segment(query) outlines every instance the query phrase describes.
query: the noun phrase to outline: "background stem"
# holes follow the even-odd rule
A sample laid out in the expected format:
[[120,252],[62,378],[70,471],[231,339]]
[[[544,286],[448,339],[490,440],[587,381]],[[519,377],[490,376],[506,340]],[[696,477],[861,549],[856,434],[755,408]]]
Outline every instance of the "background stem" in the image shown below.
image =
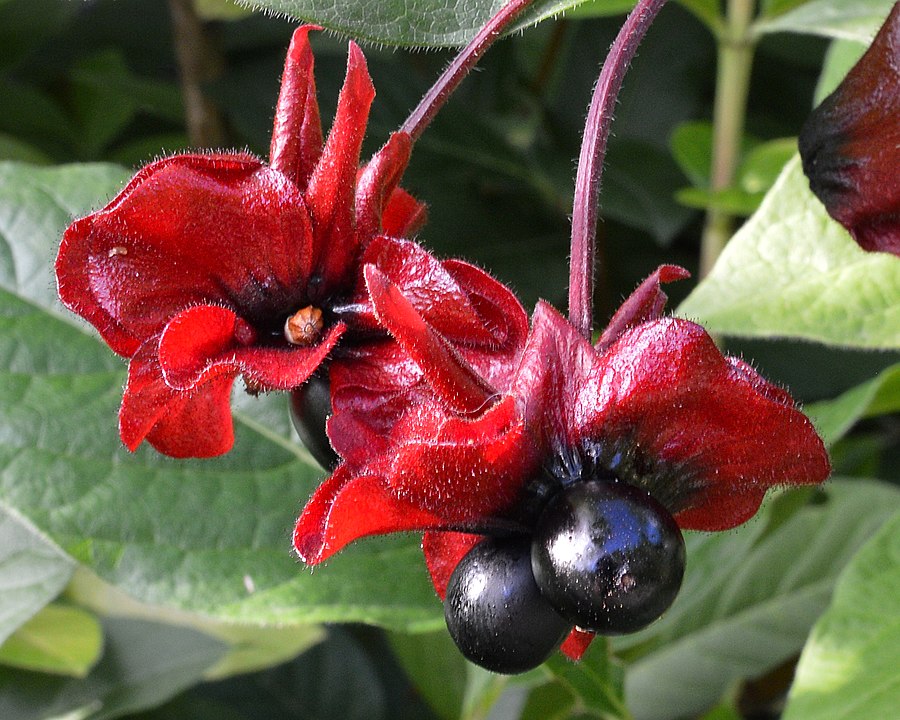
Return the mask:
[[209,40],[201,20],[194,9],[192,0],[169,0],[175,50],[179,68],[182,95],[185,106],[187,132],[190,144],[199,147],[218,147],[224,144],[225,134],[220,112],[203,92],[203,84],[214,79],[222,74],[224,62]]
[[[755,0],[728,0],[726,22],[723,29],[718,35],[717,73],[713,117],[713,139],[710,190],[714,193],[732,186],[741,158],[741,142],[743,134],[753,56],[755,46],[749,30],[755,11]],[[701,243],[700,277],[707,275],[733,232],[734,216],[725,211],[710,207],[707,213]]]

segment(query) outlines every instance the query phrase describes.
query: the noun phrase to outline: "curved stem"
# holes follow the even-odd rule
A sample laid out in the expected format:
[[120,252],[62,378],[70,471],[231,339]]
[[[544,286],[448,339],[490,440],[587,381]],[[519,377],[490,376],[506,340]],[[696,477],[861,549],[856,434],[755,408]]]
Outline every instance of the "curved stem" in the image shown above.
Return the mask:
[[510,0],[481,28],[473,39],[453,60],[426,94],[401,127],[399,131],[408,133],[415,142],[460,83],[493,43],[497,40],[509,24],[519,16],[521,12],[534,2],[534,0]]
[[596,231],[602,170],[616,99],[621,88],[624,75],[644,35],[666,0],[639,0],[622,27],[610,50],[595,87],[586,123],[579,159],[574,196],[570,261],[569,320],[582,335],[590,341],[592,329],[592,305]]
[[[713,116],[713,140],[710,189],[713,193],[730,187],[734,182],[739,163],[754,48],[754,43],[749,31],[755,8],[755,0],[729,0],[725,26],[717,38],[718,44],[717,74]],[[728,211],[712,208],[707,213],[701,243],[701,260],[700,277],[706,276],[731,236],[734,218]]]

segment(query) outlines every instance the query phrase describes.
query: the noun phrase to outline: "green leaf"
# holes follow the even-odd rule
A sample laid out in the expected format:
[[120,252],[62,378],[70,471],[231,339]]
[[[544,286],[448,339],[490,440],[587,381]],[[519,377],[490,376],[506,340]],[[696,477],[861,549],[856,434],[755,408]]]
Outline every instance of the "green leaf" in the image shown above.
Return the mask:
[[685,7],[693,13],[715,33],[723,26],[721,3],[717,0],[680,0],[680,4]]
[[709,534],[688,533],[687,572],[677,601],[659,621],[641,633],[615,640],[614,646],[626,660],[625,693],[628,706],[637,720],[649,720],[693,716],[713,706],[738,679],[755,677],[795,655],[802,648],[811,627],[827,605],[837,576],[858,548],[900,507],[900,490],[875,481],[832,481],[824,487],[824,502],[810,504],[775,526],[768,524],[773,502],[754,520],[732,532]]
[[800,659],[783,720],[854,720],[858,718],[887,718],[896,715],[900,693],[900,675],[896,672],[900,662],[900,513],[898,513],[859,552],[841,574],[830,607],[817,623]]
[[809,0],[763,0],[761,4],[760,14],[764,16],[772,16],[781,14],[796,7],[809,2]]
[[[477,0],[461,3],[450,0],[387,0],[377,3],[361,3],[356,0],[334,0],[328,3],[322,3],[315,0],[240,0],[249,7],[288,16],[300,21],[314,22],[326,28],[364,40],[395,45],[426,46],[460,46],[468,42],[493,14],[499,10],[506,0]],[[514,26],[520,28],[558,14],[570,8],[580,5],[585,0],[537,0]],[[593,0],[595,14],[612,14],[621,10],[623,0]],[[605,12],[603,6],[609,4],[610,12]]]
[[759,21],[753,25],[754,34],[761,35],[777,32],[793,32],[859,41],[868,44],[872,40],[893,6],[895,0],[854,0],[850,3],[846,0],[811,0],[785,13]]
[[424,699],[438,716],[447,720],[455,720],[460,717],[465,695],[467,680],[467,663],[445,630],[436,633],[412,635],[395,633],[389,634],[389,641],[397,659]]
[[607,719],[620,718],[625,719],[631,717],[625,705],[623,697],[623,668],[610,658],[608,644],[603,638],[596,638],[580,662],[574,663],[557,653],[547,661],[546,666],[559,682],[570,691],[577,700],[577,705],[581,711],[597,717]]
[[102,631],[99,623],[93,615],[79,608],[51,603],[17,630],[0,648],[0,664],[41,672],[79,677],[85,677],[100,656],[103,644]]
[[712,191],[699,188],[685,188],[676,192],[676,198],[683,206],[699,209],[714,209],[737,216],[747,216],[753,213],[759,206],[763,198],[763,193],[752,194],[736,187],[716,191]]
[[863,348],[900,348],[900,259],[889,254],[863,252],[840,225],[832,220],[809,189],[797,157],[789,163],[755,215],[733,237],[710,273],[678,308],[678,314],[700,321],[713,333],[749,337],[797,337],[840,346]]
[[565,720],[570,717],[576,703],[576,699],[571,690],[560,682],[548,682],[533,689],[529,695],[523,708],[519,720]]
[[0,504],[0,646],[15,631],[58,595],[67,584],[74,570],[74,562],[30,523]]
[[709,185],[712,150],[713,127],[711,123],[704,121],[690,121],[679,124],[671,135],[669,143],[672,155],[682,171],[694,186],[703,188]]
[[108,618],[103,621],[105,644],[104,655],[85,679],[69,679],[38,673],[0,668],[0,716],[5,720],[28,720],[63,716],[80,720],[108,720],[128,713],[155,706],[196,683],[204,671],[221,657],[224,647],[220,642],[191,630],[138,620]]
[[797,144],[796,138],[779,138],[762,142],[754,142],[746,149],[737,174],[737,183],[743,191],[749,194],[765,193],[769,190],[777,179],[784,167],[796,152]]
[[125,365],[57,303],[51,271],[59,237],[70,219],[110,196],[120,185],[125,173],[105,165],[46,168],[0,164],[0,355],[5,361],[0,368],[0,500],[27,517],[77,559],[132,597],[151,605],[169,606],[245,624],[304,624],[359,621],[410,630],[435,629],[442,624],[441,608],[427,575],[416,537],[393,537],[362,541],[313,573],[291,558],[289,536],[300,508],[322,477],[321,471],[294,439],[283,394],[254,399],[238,391],[235,403],[236,447],[229,455],[209,461],[173,461],[145,447],[133,455],[121,447],[115,430]]
[[250,14],[250,10],[237,4],[234,0],[194,0],[194,6],[199,16],[205,20],[238,20],[246,17]]
[[803,411],[813,420],[817,430],[826,444],[830,446],[843,437],[856,422],[863,418],[892,413],[900,412],[900,364],[896,364],[881,372],[878,376],[867,382],[849,390],[833,400],[817,402],[806,406]]
[[65,594],[68,600],[102,615],[133,618],[185,627],[204,633],[227,644],[230,648],[218,663],[206,671],[205,679],[217,679],[241,673],[252,672],[289,660],[321,640],[325,632],[319,625],[303,624],[270,626],[222,621],[170,607],[149,605],[137,601],[117,588],[103,581],[84,567],[79,567]]

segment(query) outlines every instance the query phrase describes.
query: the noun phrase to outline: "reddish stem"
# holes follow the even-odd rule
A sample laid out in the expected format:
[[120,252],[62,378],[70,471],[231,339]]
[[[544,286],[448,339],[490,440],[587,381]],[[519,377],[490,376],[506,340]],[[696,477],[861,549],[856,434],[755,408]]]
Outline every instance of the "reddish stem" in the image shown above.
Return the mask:
[[644,35],[666,0],[639,0],[622,27],[610,50],[595,87],[586,123],[579,159],[574,196],[571,244],[569,300],[569,320],[584,337],[591,340],[593,307],[592,305],[596,230],[603,163],[615,104],[626,71]]
[[400,131],[408,133],[415,142],[460,83],[511,22],[517,18],[522,11],[532,4],[535,0],[510,0],[481,28],[471,42],[454,59],[426,94],[401,127]]

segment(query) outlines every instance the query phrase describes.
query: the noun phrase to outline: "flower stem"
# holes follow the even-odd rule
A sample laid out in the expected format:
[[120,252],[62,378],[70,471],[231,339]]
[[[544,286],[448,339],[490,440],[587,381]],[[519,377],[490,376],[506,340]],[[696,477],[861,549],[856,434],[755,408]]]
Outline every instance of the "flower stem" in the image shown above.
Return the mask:
[[415,141],[430,123],[452,93],[489,48],[500,36],[510,23],[535,0],[510,0],[481,28],[473,39],[455,58],[425,95],[401,127],[400,131],[408,133]]
[[[717,73],[713,117],[713,139],[710,190],[714,194],[733,185],[740,160],[741,146],[754,48],[754,42],[749,31],[755,8],[755,0],[728,0],[726,22],[722,30],[717,36],[718,50]],[[700,277],[707,275],[732,234],[734,217],[726,211],[710,207],[707,214],[701,242]]]
[[569,298],[569,320],[582,335],[590,341],[592,331],[593,293],[596,230],[602,169],[616,100],[626,71],[642,39],[665,0],[639,0],[625,22],[611,47],[594,90],[587,118],[579,159],[574,196],[571,244]]

